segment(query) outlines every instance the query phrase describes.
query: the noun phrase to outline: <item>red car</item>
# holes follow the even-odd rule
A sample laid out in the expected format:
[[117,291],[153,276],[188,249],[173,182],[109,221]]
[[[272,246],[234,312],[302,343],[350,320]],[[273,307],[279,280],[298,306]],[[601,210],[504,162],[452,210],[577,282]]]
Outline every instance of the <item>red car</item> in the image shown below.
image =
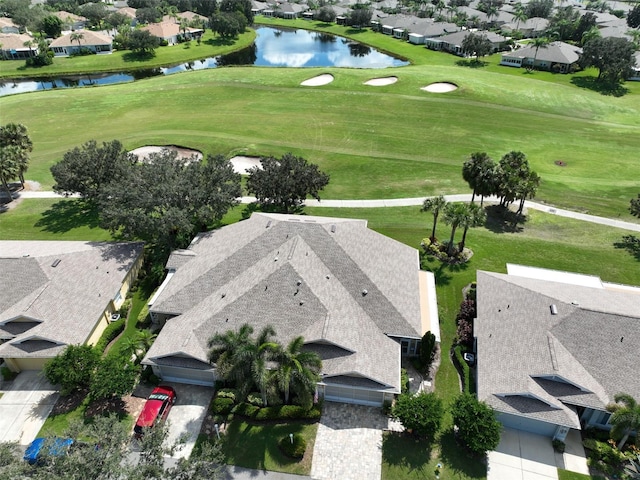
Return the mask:
[[137,420],[134,430],[135,436],[138,438],[143,435],[143,429],[152,427],[157,423],[165,421],[173,404],[174,404],[177,397],[174,389],[169,386],[158,386],[152,392],[148,398]]

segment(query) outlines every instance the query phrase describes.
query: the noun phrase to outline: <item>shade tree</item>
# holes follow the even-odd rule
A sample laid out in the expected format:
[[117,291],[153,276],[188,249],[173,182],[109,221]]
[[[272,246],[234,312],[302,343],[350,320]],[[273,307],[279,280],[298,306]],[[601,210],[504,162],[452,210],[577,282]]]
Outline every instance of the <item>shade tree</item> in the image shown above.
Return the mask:
[[451,407],[451,413],[454,424],[457,428],[457,437],[472,453],[479,456],[483,455],[488,451],[493,450],[499,445],[502,427],[501,423],[496,418],[495,411],[487,404],[478,400],[475,396],[466,393],[457,397]]
[[329,175],[321,171],[317,165],[309,163],[305,158],[295,156],[291,153],[287,153],[279,159],[272,157],[264,157],[260,159],[261,167],[256,166],[249,169],[249,175],[246,185],[248,192],[256,196],[258,203],[265,207],[270,208],[282,213],[292,213],[301,207],[308,195],[320,201],[320,193],[329,182]]
[[633,199],[630,200],[630,203],[629,210],[632,215],[637,217],[640,218],[640,194],[638,194],[637,198]]
[[582,68],[593,67],[597,68],[599,72],[598,77],[598,81],[611,84],[618,84],[624,81],[632,74],[635,63],[635,53],[636,49],[634,43],[624,38],[609,37],[605,38],[595,38],[585,43],[583,47],[583,51],[579,59],[579,63]]
[[432,442],[440,429],[445,412],[442,400],[434,393],[423,393],[415,395],[407,394],[403,394],[398,397],[392,411],[393,417],[399,420],[405,428],[417,436],[423,438],[429,442]]
[[15,147],[4,153],[11,156],[17,167],[17,175],[23,187],[25,182],[24,175],[28,169],[29,159],[29,154],[33,149],[33,144],[26,127],[23,124],[9,123],[0,127],[0,148],[7,147]]
[[59,354],[46,362],[43,369],[43,373],[46,379],[53,384],[60,385],[62,395],[68,395],[78,390],[89,388],[93,379],[93,374],[100,361],[99,353],[90,345],[69,345]]
[[493,45],[489,39],[484,34],[470,33],[463,40],[461,45],[463,53],[469,56],[475,56],[475,61],[478,62],[480,58],[490,54],[493,50]]

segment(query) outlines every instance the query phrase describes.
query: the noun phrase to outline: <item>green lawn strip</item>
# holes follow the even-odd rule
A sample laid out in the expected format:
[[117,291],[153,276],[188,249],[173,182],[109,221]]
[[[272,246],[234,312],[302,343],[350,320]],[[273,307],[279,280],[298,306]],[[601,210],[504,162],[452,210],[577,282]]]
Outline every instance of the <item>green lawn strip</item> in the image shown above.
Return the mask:
[[[236,419],[229,424],[224,435],[223,450],[227,464],[259,470],[276,471],[309,476],[314,442],[317,430],[317,423],[310,424],[304,423],[264,424],[252,424]],[[302,435],[307,442],[307,449],[304,458],[299,461],[286,457],[279,449],[277,443],[283,438],[288,437],[290,433]]]
[[73,421],[85,421],[85,412],[89,404],[88,398],[86,398],[77,407],[65,413],[56,414],[52,414],[48,416],[38,434],[37,437],[50,436],[62,436]]
[[73,199],[26,199],[19,202],[15,207],[8,211],[0,214],[0,240],[67,240],[104,241],[113,240],[111,235],[108,231],[98,227],[97,211],[87,208],[83,202]]
[[0,78],[41,77],[64,74],[78,74],[102,72],[127,71],[152,68],[188,62],[221,55],[245,48],[251,45],[255,38],[255,31],[248,30],[235,40],[220,39],[210,31],[206,32],[200,45],[195,41],[172,46],[160,47],[155,51],[155,56],[148,59],[137,59],[128,51],[116,51],[111,54],[82,56],[78,57],[55,57],[52,65],[38,68],[26,68],[24,60],[0,61]]
[[[103,141],[119,138],[128,149],[150,144],[177,144],[198,148],[206,153],[276,155],[290,151],[303,156],[325,169],[332,177],[323,198],[394,198],[469,191],[460,178],[460,167],[471,151],[485,150],[496,159],[512,149],[523,150],[543,180],[537,198],[561,206],[630,220],[628,202],[637,192],[636,178],[640,177],[640,164],[633,161],[640,146],[640,96],[630,95],[620,99],[527,79],[515,82],[511,77],[456,67],[411,67],[385,70],[384,74],[396,73],[402,77],[396,85],[379,89],[362,85],[365,80],[380,73],[369,70],[343,69],[278,69],[243,67],[186,73],[127,84],[88,89],[41,92],[0,98],[0,105],[7,120],[25,123],[31,131],[35,145],[28,177],[41,182],[45,190],[53,184],[49,169],[66,151],[93,138]],[[441,78],[444,71],[461,85],[460,90],[446,96],[423,93],[419,86]],[[301,80],[325,71],[333,72],[337,79],[327,87],[306,89],[299,86]],[[560,159],[567,165],[561,168],[554,163]]]
[[589,480],[594,479],[599,480],[603,480],[602,477],[597,476],[593,477],[589,475],[584,474],[570,471],[558,468],[558,476],[559,480]]

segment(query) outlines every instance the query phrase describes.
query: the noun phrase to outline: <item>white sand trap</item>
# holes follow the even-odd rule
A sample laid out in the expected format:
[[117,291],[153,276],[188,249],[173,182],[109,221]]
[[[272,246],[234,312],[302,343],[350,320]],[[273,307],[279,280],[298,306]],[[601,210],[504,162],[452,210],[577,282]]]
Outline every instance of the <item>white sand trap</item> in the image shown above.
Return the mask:
[[421,90],[427,91],[433,93],[444,93],[453,91],[457,89],[457,85],[451,83],[443,82],[439,82],[437,83],[433,83],[427,86],[421,88]]
[[145,146],[132,150],[130,153],[137,155],[140,161],[147,161],[150,154],[155,153],[159,153],[163,150],[166,149],[178,152],[178,158],[183,159],[190,159],[194,154],[198,161],[202,160],[203,154],[196,150],[181,147],[173,146]]
[[305,86],[320,86],[325,85],[331,83],[334,79],[333,75],[329,74],[323,74],[318,76],[311,78],[300,83],[300,85]]
[[236,156],[230,159],[230,160],[236,173],[247,174],[249,169],[255,166],[261,169],[262,167],[259,157]]
[[374,86],[382,86],[391,85],[397,82],[398,78],[394,76],[389,76],[391,77],[374,78],[364,82],[365,85]]

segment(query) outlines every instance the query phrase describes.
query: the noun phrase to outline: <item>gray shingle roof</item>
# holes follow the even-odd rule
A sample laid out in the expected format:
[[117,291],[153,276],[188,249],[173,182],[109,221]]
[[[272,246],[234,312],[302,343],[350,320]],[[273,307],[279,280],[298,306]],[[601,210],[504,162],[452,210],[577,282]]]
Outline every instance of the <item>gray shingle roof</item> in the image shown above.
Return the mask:
[[[0,358],[50,357],[51,350],[60,350],[67,344],[85,343],[100,317],[119,290],[128,272],[142,253],[142,243],[47,242],[43,241],[2,241],[0,245],[0,269],[3,273],[3,277],[11,279],[0,291],[0,336],[13,339],[0,346]],[[40,340],[56,344],[39,345]],[[17,323],[18,318],[30,323]]]
[[557,41],[549,44],[545,47],[539,48],[536,55],[536,48],[533,46],[524,47],[513,52],[509,52],[504,56],[523,58],[535,58],[539,61],[543,61],[566,64],[570,65],[577,61],[582,51],[580,48],[563,42]]
[[[640,298],[638,294],[479,271],[477,275],[478,318],[475,323],[478,354],[478,396],[500,411],[512,412],[519,407],[516,401],[507,402],[497,394],[530,394],[558,409],[543,409],[534,415],[526,408],[520,414],[576,428],[580,428],[575,410],[567,405],[580,405],[603,409],[616,393],[623,391],[637,398],[640,394],[640,382],[635,381],[638,372],[637,347],[640,342]],[[576,386],[557,384],[538,377],[546,377],[569,381]],[[551,305],[556,305],[557,315],[551,314]],[[504,368],[506,360],[509,368]]]
[[[235,329],[248,322],[258,331],[267,324],[273,325],[281,342],[286,343],[300,334],[310,343],[322,342],[335,345],[323,363],[323,373],[333,375],[355,372],[376,382],[399,388],[399,344],[386,335],[420,338],[422,334],[418,280],[419,262],[416,250],[370,230],[364,221],[318,217],[254,214],[250,219],[203,235],[191,245],[189,260],[184,260],[184,252],[176,252],[168,262],[176,272],[151,307],[151,311],[181,315],[168,321],[144,361],[153,364],[154,358],[181,352],[206,362],[207,340],[217,332]],[[340,348],[348,353],[336,355]]]

